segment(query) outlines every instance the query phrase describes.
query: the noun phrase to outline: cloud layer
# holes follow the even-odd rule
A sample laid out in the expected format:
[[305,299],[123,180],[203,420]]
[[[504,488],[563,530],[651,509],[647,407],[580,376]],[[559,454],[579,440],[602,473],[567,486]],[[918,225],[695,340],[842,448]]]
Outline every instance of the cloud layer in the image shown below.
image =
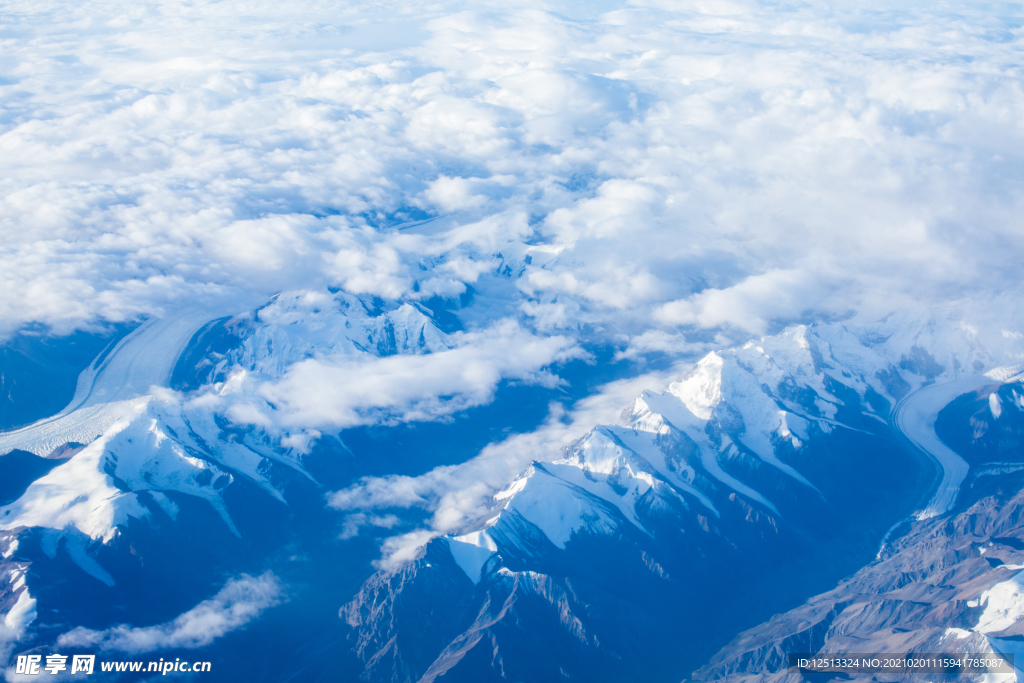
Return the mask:
[[[504,263],[518,279],[490,302],[540,330],[611,329],[633,337],[653,330],[732,329],[746,335],[785,321],[859,314],[868,318],[890,310],[1018,287],[1024,100],[1020,85],[1022,11],[1017,6],[711,3],[667,0],[595,5],[533,2],[434,5],[297,3],[285,6],[228,2],[85,3],[69,8],[21,1],[8,5],[0,80],[0,335],[37,321],[62,330],[152,313],[204,297],[330,286],[387,299],[459,296]],[[528,244],[544,258],[509,261],[515,244]]]

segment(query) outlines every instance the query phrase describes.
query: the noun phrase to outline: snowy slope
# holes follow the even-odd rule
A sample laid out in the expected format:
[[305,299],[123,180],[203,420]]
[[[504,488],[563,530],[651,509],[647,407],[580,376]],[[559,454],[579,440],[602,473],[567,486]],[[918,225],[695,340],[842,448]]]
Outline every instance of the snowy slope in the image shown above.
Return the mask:
[[916,514],[923,519],[950,510],[968,469],[965,460],[937,437],[933,425],[940,410],[958,396],[1015,377],[1014,366],[998,365],[1022,354],[1013,344],[993,355],[968,326],[929,314],[905,314],[865,328],[836,324],[795,327],[737,348],[712,352],[661,393],[645,391],[622,413],[620,424],[598,426],[568,449],[562,459],[533,466],[494,497],[497,513],[469,534],[501,529],[502,516],[514,511],[561,549],[577,533],[608,534],[624,522],[647,534],[651,514],[677,514],[672,505],[719,516],[714,498],[733,492],[777,515],[779,511],[762,479],[751,478],[749,466],[737,468],[736,463],[759,461],[790,480],[802,496],[823,497],[816,486],[792,463],[810,442],[840,430],[865,433],[864,418],[876,429],[887,424],[935,462],[935,479],[928,502]]
[[[617,424],[596,425],[551,462],[535,462],[493,496],[489,510],[456,533],[429,542],[411,564],[379,571],[344,609],[367,681],[431,680],[442,675],[479,681],[520,666],[558,664],[562,675],[587,680],[609,680],[611,668],[595,674],[583,663],[610,653],[629,670],[613,674],[624,681],[662,656],[676,664],[677,679],[703,662],[701,648],[726,644],[755,613],[766,620],[812,596],[812,586],[830,587],[873,562],[886,531],[901,522],[932,540],[962,490],[978,477],[1021,469],[1000,447],[1020,442],[1016,422],[1024,397],[1016,385],[1023,350],[1010,334],[1001,348],[986,347],[972,328],[957,321],[954,313],[894,316],[867,328],[838,324],[801,327],[707,355],[662,392],[644,391],[623,411]],[[909,556],[905,568],[875,577],[887,594],[867,608],[850,601],[815,612],[813,625],[780,645],[772,641],[707,676],[716,681],[732,672],[759,671],[808,639],[843,636],[829,631],[829,620],[844,608],[844,623],[861,624],[897,652],[919,641],[935,650],[959,631],[945,626],[951,618],[971,638],[962,642],[982,653],[1006,634],[1001,627],[1020,628],[1020,585],[998,558],[988,561],[957,547],[955,556],[973,561],[964,577],[974,606],[927,588],[897,596],[901,582],[919,580],[921,560]],[[987,432],[994,449],[987,470],[968,470],[978,459],[936,433],[938,413],[955,399],[985,413],[958,419],[975,438]],[[413,615],[429,615],[437,636],[429,645],[402,639],[424,627]],[[928,616],[919,633],[893,633],[889,623],[914,624],[920,613]],[[626,630],[618,631],[619,621],[634,609],[653,609]],[[942,571],[945,560],[931,559],[925,565],[953,585],[961,575]],[[639,642],[650,643],[661,634],[672,634],[658,652],[639,653]],[[970,578],[985,567],[1000,579],[981,586]],[[964,513],[963,534],[977,534],[970,511]],[[557,654],[546,655],[547,643],[573,642]],[[922,544],[924,555],[952,552]],[[547,610],[558,617],[551,623],[538,616]],[[580,661],[564,653],[581,646]],[[585,648],[598,633],[601,648]],[[800,613],[795,628],[811,618]]]
[[403,304],[394,310],[373,313],[359,298],[340,292],[332,295],[321,292],[284,293],[257,311],[253,321],[244,325],[243,340],[239,347],[226,355],[222,362],[268,377],[280,377],[294,363],[312,357],[356,356],[366,354],[385,356],[397,354],[428,353],[449,349],[453,346],[445,334],[437,328],[424,310],[412,304]]
[[[446,337],[420,309],[408,304],[374,315],[356,298],[345,295],[307,293],[280,296],[248,318],[234,322],[241,331],[241,344],[224,354],[213,354],[219,365],[208,370],[222,372],[228,378],[186,396],[166,389],[178,357],[195,333],[215,316],[210,308],[196,308],[143,324],[81,375],[75,400],[57,416],[0,436],[0,450],[6,453],[15,448],[45,456],[69,441],[86,447],[30,485],[20,498],[0,510],[0,530],[28,527],[76,531],[82,538],[109,542],[129,517],[146,518],[154,504],[171,510],[162,492],[170,491],[204,500],[215,509],[232,533],[238,533],[223,501],[223,492],[236,476],[244,476],[277,500],[284,500],[268,479],[266,462],[272,460],[304,473],[297,451],[284,444],[288,435],[258,427],[227,433],[224,412],[242,401],[265,401],[255,392],[260,378],[279,377],[291,364],[315,354],[384,355],[399,353],[423,353],[450,348]],[[144,491],[154,494],[141,501],[137,494]]]

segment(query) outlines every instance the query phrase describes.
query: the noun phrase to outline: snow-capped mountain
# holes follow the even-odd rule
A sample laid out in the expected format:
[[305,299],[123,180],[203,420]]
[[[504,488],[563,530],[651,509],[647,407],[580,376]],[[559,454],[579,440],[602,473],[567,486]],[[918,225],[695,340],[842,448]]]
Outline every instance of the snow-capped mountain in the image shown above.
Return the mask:
[[[969,465],[936,434],[937,413],[959,394],[1012,381],[1015,367],[1000,366],[969,329],[942,333],[939,320],[918,317],[887,321],[866,329],[837,324],[794,328],[739,348],[712,352],[661,393],[645,392],[623,411],[619,424],[597,426],[567,449],[560,460],[535,463],[494,496],[491,512],[465,531],[431,541],[418,560],[400,570],[379,572],[343,610],[368,680],[433,680],[441,672],[460,681],[504,678],[594,680],[589,663],[600,661],[604,680],[642,680],[654,669],[687,674],[723,636],[771,615],[772,609],[811,596],[812,586],[829,587],[847,573],[872,562],[882,539],[897,524],[927,524],[954,508]],[[414,621],[432,612],[443,625],[429,648],[402,635],[423,628]],[[1021,400],[1008,383],[1005,396],[990,392],[991,416]],[[548,647],[569,640],[579,657],[555,656]],[[619,629],[619,620],[637,619],[629,636]],[[687,645],[666,646],[661,637]],[[954,416],[940,425],[964,423]]]
[[[1020,436],[1024,427],[1020,381],[1001,373],[994,373],[995,379],[983,388],[962,395],[942,410],[936,427],[943,440],[964,457],[971,467],[951,514],[907,521],[884,543],[875,561],[820,595],[737,636],[692,676],[694,680],[763,680],[767,672],[777,681],[800,681],[801,675],[784,671],[786,652],[958,652],[1019,654],[1023,609],[1020,571],[1024,568],[1024,530],[1021,526],[1024,456]],[[1022,667],[1018,657],[1016,673],[989,674],[985,681],[1017,681]],[[867,674],[852,680],[872,680]]]
[[[129,517],[144,518],[151,512],[135,495],[143,490],[157,493],[152,499],[167,513],[166,491],[207,500],[234,534],[238,533],[223,502],[222,492],[236,476],[244,476],[274,498],[284,501],[268,473],[275,463],[305,472],[286,435],[270,433],[266,429],[241,430],[227,421],[240,403],[256,411],[258,380],[279,377],[297,361],[317,355],[424,353],[451,348],[445,336],[422,311],[408,304],[374,316],[353,296],[315,297],[308,295],[276,299],[256,312],[251,320],[225,319],[204,327],[180,363],[163,358],[161,367],[150,370],[152,385],[140,386],[129,396],[109,401],[106,386],[118,382],[117,391],[131,391],[132,385],[121,383],[117,366],[101,365],[83,373],[76,398],[62,416],[0,436],[0,448],[48,456],[58,444],[88,442],[73,458],[33,482],[19,499],[0,510],[0,529],[45,528],[60,532],[71,528],[92,540],[109,541]],[[163,325],[158,337],[144,326],[121,341],[116,358],[127,352],[133,357],[154,351],[142,347],[157,339],[166,347],[170,336]],[[222,353],[202,346],[203,337],[229,329],[238,344]],[[159,387],[171,381],[172,367],[185,388],[199,376],[201,391],[187,399]],[[192,336],[187,325],[179,325],[180,332]],[[90,440],[87,429],[100,431]]]
[[[663,393],[645,392],[622,412],[620,424],[597,427],[567,450],[563,459],[533,467],[495,497],[503,510],[513,510],[537,526],[560,548],[579,529],[611,531],[616,525],[592,504],[578,503],[579,512],[544,510],[554,499],[597,500],[617,510],[621,518],[646,532],[637,507],[667,509],[673,499],[688,509],[721,517],[711,497],[723,490],[740,495],[776,516],[781,513],[769,494],[751,485],[744,473],[754,470],[799,497],[829,499],[801,472],[817,470],[812,452],[823,439],[871,435],[888,422],[937,460],[941,475],[919,516],[934,516],[950,509],[965,471],[963,459],[940,442],[934,427],[937,411],[968,390],[1011,379],[1019,368],[1004,366],[984,371],[993,358],[969,335],[958,346],[949,340],[937,350],[943,363],[920,343],[928,330],[921,330],[900,347],[884,327],[853,329],[839,325],[794,328],[736,349],[710,353]],[[993,392],[992,414],[998,414],[1003,401]],[[486,522],[488,527],[500,520],[501,513]],[[552,478],[561,482],[548,492]]]
[[[623,409],[617,423],[594,425],[554,459],[536,460],[494,494],[487,509],[460,530],[428,541],[411,563],[372,572],[376,546],[345,526],[327,504],[327,491],[354,485],[373,459],[373,437],[363,434],[371,460],[359,460],[345,442],[362,413],[334,422],[298,418],[293,382],[322,379],[359,392],[359,360],[379,374],[428,354],[450,354],[454,368],[474,362],[460,351],[465,332],[438,323],[433,311],[415,304],[376,308],[346,294],[283,294],[248,314],[216,317],[208,308],[148,322],[114,340],[82,373],[69,407],[52,417],[0,434],[9,479],[0,510],[5,645],[11,652],[73,642],[113,651],[126,646],[125,604],[150,605],[130,617],[135,626],[157,629],[184,652],[175,626],[189,615],[251,599],[235,638],[279,639],[286,625],[331,594],[334,607],[287,637],[317,643],[316,672],[336,667],[362,680],[667,680],[770,671],[789,636],[771,617],[807,602],[814,614],[844,614],[843,576],[891,576],[894,563],[915,561],[927,536],[970,504],[993,520],[1004,504],[984,503],[986,481],[1013,482],[1024,397],[1013,336],[995,351],[954,315],[903,315],[864,328],[840,324],[801,326],[734,348],[710,352],[662,391],[644,391]],[[956,627],[999,648],[1016,626],[1011,556],[971,588]],[[566,348],[507,327],[494,333],[495,354],[536,344],[543,358],[572,357]],[[422,516],[400,507],[357,514],[380,539],[391,529],[414,530]],[[531,365],[515,375],[555,391],[560,386]],[[987,530],[977,557],[1014,544]],[[834,622],[866,629],[849,614]],[[225,664],[244,665],[219,647]],[[404,383],[420,367],[402,366]],[[303,590],[285,599],[281,592],[299,584]]]
[[[75,624],[101,627],[118,625],[127,604],[149,605],[132,611],[132,621],[186,613],[228,577],[265,568],[270,554],[287,544],[302,501],[322,497],[308,458],[308,439],[267,422],[246,422],[239,409],[273,411],[259,389],[302,359],[325,356],[380,357],[448,350],[453,345],[423,309],[409,304],[375,312],[347,294],[281,295],[253,313],[212,320],[209,309],[191,310],[170,318],[147,321],[110,345],[79,377],[77,391],[67,408],[56,415],[0,435],[7,482],[0,499],[0,562],[6,570],[0,590],[0,606],[7,615],[0,645],[14,647],[51,640]],[[331,524],[314,514],[303,521],[310,530]],[[83,598],[68,605],[74,593]]]

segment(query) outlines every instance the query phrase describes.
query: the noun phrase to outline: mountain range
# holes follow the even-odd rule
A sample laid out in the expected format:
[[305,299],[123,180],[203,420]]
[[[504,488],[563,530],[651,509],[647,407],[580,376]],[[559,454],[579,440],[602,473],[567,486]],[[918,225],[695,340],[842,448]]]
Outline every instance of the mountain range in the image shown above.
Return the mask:
[[[902,313],[868,326],[828,323],[797,327],[705,355],[667,387],[638,394],[613,424],[594,424],[555,459],[539,457],[490,495],[488,504],[452,534],[427,534],[414,556],[398,565],[376,562],[378,544],[391,533],[420,528],[424,514],[412,506],[369,509],[371,533],[341,532],[342,516],[327,504],[330,492],[356,486],[373,468],[414,475],[430,469],[415,457],[425,439],[456,467],[465,456],[445,455],[446,444],[473,443],[459,419],[417,429],[399,422],[314,428],[296,424],[272,388],[305,360],[383,359],[457,352],[461,333],[444,312],[410,303],[388,307],[336,292],[283,294],[243,315],[223,315],[205,306],[92,337],[22,339],[6,351],[7,405],[0,441],[0,527],[2,643],[10,653],[47,652],[60,647],[143,658],[148,652],[211,659],[227,680],[286,680],[455,681],[803,680],[784,665],[788,651],[1014,651],[1024,607],[1016,581],[1024,553],[1020,524],[1024,390],[1012,335],[1000,349],[985,344],[962,310]],[[211,612],[220,616],[210,638],[186,637],[192,619]],[[42,367],[64,368],[51,388],[33,381]],[[64,410],[52,409],[58,391],[68,394]],[[555,385],[534,388],[540,401]]]

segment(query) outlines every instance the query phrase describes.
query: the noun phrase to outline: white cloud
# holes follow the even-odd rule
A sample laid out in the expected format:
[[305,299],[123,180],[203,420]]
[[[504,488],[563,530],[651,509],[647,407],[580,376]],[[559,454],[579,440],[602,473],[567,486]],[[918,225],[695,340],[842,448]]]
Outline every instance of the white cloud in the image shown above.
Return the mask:
[[99,631],[78,627],[58,637],[56,643],[58,647],[87,647],[106,651],[110,650],[133,654],[140,654],[163,649],[198,648],[208,645],[225,634],[243,627],[267,609],[281,602],[281,585],[273,573],[267,572],[258,577],[244,576],[231,580],[213,597],[200,603],[194,608],[166,623],[147,627],[136,627],[121,625]]
[[437,179],[428,183],[428,187],[424,194],[428,201],[446,211],[452,211],[479,207],[487,201],[487,197],[482,194],[475,194],[472,180],[460,177],[441,176]]
[[777,270],[764,274],[751,276],[731,287],[720,289],[708,289],[684,299],[664,304],[655,311],[655,317],[670,324],[715,328],[730,325],[753,334],[764,333],[771,319],[799,317],[804,309],[820,303],[828,293],[828,286],[805,271],[797,270]]
[[[68,329],[165,310],[197,298],[243,291],[267,296],[277,291],[330,285],[381,298],[456,296],[489,272],[492,257],[513,239],[563,250],[553,262],[525,264],[522,294],[543,305],[562,293],[581,301],[573,322],[633,334],[677,324],[758,330],[812,310],[878,312],[1019,286],[1014,254],[1019,253],[1024,102],[1013,67],[1020,52],[1019,9],[911,4],[876,13],[862,4],[781,8],[755,3],[499,3],[411,6],[406,4],[253,6],[232,1],[181,8],[157,1],[144,6],[86,3],[69,12],[19,0],[10,7],[25,32],[11,37],[0,88],[0,288],[0,336],[33,321]],[[453,215],[423,228],[395,231],[380,227],[422,220],[422,208]],[[546,330],[557,326],[552,316],[535,316]]]
[[[505,320],[478,332],[457,333],[451,337],[457,348],[424,355],[402,355],[360,358],[314,358],[294,363],[280,379],[263,384],[258,391],[275,407],[274,419],[287,428],[321,428],[336,429],[382,421],[436,420],[473,406],[488,403],[501,380],[512,380],[551,387],[558,384],[559,378],[543,369],[555,362],[580,357],[581,352],[569,338],[561,336],[538,337],[523,329],[515,321]],[[239,422],[257,424],[270,418],[249,407],[228,413]]]
[[358,535],[361,528],[368,526],[389,529],[397,525],[400,521],[398,517],[394,515],[367,515],[363,513],[355,513],[347,516],[342,525],[342,531],[339,535],[339,539],[346,539],[354,537]]
[[671,355],[676,355],[687,353],[699,355],[711,350],[713,345],[706,343],[697,343],[689,342],[684,335],[668,333],[660,330],[648,330],[642,334],[628,338],[626,348],[617,351],[614,356],[614,360],[629,359],[642,356],[649,352],[659,352]]
[[[245,390],[212,397],[237,422],[284,430],[285,445],[303,451],[318,431],[376,421],[438,419],[489,400],[501,380],[554,383],[545,368],[586,342],[628,342],[619,360],[662,351],[685,356],[703,348],[687,340],[747,336],[787,322],[854,314],[866,321],[890,311],[1021,290],[1019,255],[1024,249],[1024,94],[1019,85],[1021,7],[918,3],[802,3],[652,0],[625,2],[331,3],[80,3],[72,7],[16,0],[4,6],[19,28],[6,37],[0,80],[0,339],[33,322],[64,330],[155,314],[201,300],[233,298],[241,309],[280,291],[342,289],[368,298],[423,300],[467,295],[458,347],[437,354],[356,361],[313,354],[267,385],[236,377]],[[431,534],[455,527],[530,454],[546,452],[579,430],[556,413],[543,429],[490,448],[472,464],[411,479],[372,480],[334,496],[337,507],[417,504],[435,511]]]

